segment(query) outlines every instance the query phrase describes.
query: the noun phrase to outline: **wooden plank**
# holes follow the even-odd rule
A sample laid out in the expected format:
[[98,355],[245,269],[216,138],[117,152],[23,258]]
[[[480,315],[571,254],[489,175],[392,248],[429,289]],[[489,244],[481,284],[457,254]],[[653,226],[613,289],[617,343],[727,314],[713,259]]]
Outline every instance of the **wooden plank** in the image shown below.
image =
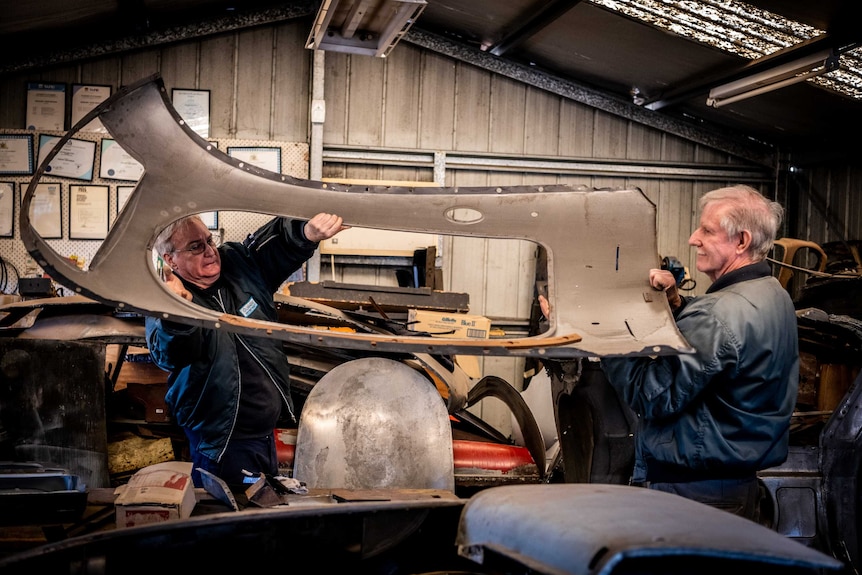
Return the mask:
[[204,40],[201,44],[200,69],[200,85],[202,89],[210,89],[210,136],[214,138],[229,138],[233,136],[233,112],[235,60],[234,49],[237,40],[235,33]]
[[[325,85],[326,119],[324,126],[323,140],[325,145],[342,145],[347,143],[347,118],[348,102],[350,98],[350,93],[348,89],[349,81],[349,69],[350,59],[349,55],[336,52],[325,52]],[[328,163],[323,169],[328,170]],[[330,171],[326,175],[333,175]],[[346,172],[346,165],[343,170]]]
[[198,50],[199,43],[184,43],[167,46],[161,51],[161,74],[164,81],[168,96],[170,99],[172,89],[200,89],[197,77]]
[[596,110],[576,102],[564,100],[561,104],[560,119],[561,129],[559,135],[560,140],[559,147],[559,152],[561,156],[589,158],[593,156],[593,139]]
[[279,26],[275,29],[276,55],[273,83],[275,107],[272,111],[272,137],[277,140],[292,141],[308,141],[310,89],[313,52],[303,47],[308,32],[304,22],[290,22]]
[[26,129],[26,87],[28,76],[25,72],[6,76],[0,84],[0,100],[3,104],[0,108],[0,126],[15,129]]
[[385,62],[380,59],[357,55],[350,55],[350,99],[348,105],[347,143],[353,145],[364,145],[377,146],[382,145],[383,106],[381,106],[384,96],[384,70]]
[[416,148],[419,140],[420,84],[416,81],[421,65],[421,52],[415,48],[406,50],[394,50],[385,60],[385,97],[383,145],[396,148]]
[[444,312],[466,313],[469,308],[469,294],[439,291],[428,288],[410,288],[364,285],[324,281],[319,283],[307,282],[296,282],[288,286],[288,295],[304,298],[339,309],[355,310],[360,308],[373,309],[372,300],[385,311],[397,311],[406,312],[408,308]]
[[658,160],[662,159],[663,145],[662,133],[656,130],[634,122],[628,123],[628,140],[626,150],[626,158],[633,160]]
[[81,83],[92,85],[108,85],[112,87],[112,93],[115,93],[120,85],[120,59],[116,57],[111,57],[103,59],[96,60],[81,68]]
[[456,66],[452,59],[427,52],[423,52],[422,57],[421,75],[419,81],[421,85],[420,107],[421,111],[418,148],[447,150],[452,148],[454,143],[455,121],[455,74]]
[[532,155],[546,155],[550,156],[559,155],[561,122],[560,115],[560,97],[540,89],[528,87],[526,93],[525,152]]
[[236,113],[236,139],[271,140],[271,129],[272,94],[273,38],[274,32],[272,28],[256,28],[238,33],[237,70],[237,83],[235,109]]
[[454,149],[458,151],[489,151],[490,123],[490,98],[491,74],[485,71],[473,67],[467,64],[459,63],[456,69],[456,85]]
[[124,86],[131,84],[149,76],[159,71],[159,51],[154,49],[137,52],[133,52],[125,54],[121,58],[120,84]]
[[491,88],[490,150],[494,152],[524,154],[526,111],[526,86],[519,82],[496,75],[492,77]]
[[626,157],[626,153],[628,130],[628,121],[608,113],[596,112],[596,118],[594,136],[593,157],[600,158],[622,158]]

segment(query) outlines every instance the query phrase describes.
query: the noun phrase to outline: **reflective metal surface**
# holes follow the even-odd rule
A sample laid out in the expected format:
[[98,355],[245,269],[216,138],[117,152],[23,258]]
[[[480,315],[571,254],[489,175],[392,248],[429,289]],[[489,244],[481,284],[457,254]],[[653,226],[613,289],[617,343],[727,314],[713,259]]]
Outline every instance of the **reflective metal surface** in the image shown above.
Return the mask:
[[760,565],[760,573],[771,567],[822,569],[840,569],[841,562],[820,552],[806,547],[756,523],[682,497],[639,487],[591,484],[555,484],[546,485],[504,486],[479,492],[468,501],[462,513],[457,540],[460,554],[481,564],[490,552],[521,562],[539,573],[568,574],[652,573],[715,572],[720,560],[734,560],[738,567]]
[[310,488],[377,489],[446,489],[454,491],[454,466],[451,427],[446,407],[435,386],[419,372],[398,361],[373,357],[349,361],[334,368],[318,381],[306,400],[299,423],[293,476]]
[[[22,241],[44,271],[79,293],[117,307],[196,325],[314,345],[387,351],[557,357],[562,358],[626,354],[643,355],[686,353],[691,350],[677,330],[664,296],[647,285],[648,268],[658,267],[655,206],[638,189],[596,190],[559,185],[474,188],[406,188],[333,185],[272,173],[232,158],[190,130],[172,107],[161,79],[155,75],[128,86],[101,104],[61,138],[38,167],[23,199],[20,221]],[[494,238],[513,238],[533,241],[547,248],[549,297],[552,303],[549,331],[536,337],[476,340],[329,332],[271,322],[252,321],[207,310],[166,292],[153,267],[150,250],[159,231],[181,216],[213,210],[230,210],[309,218],[322,210],[342,214],[346,224],[372,228]],[[54,250],[32,227],[29,215],[35,189],[46,167],[75,132],[97,116],[122,148],[143,165],[146,171],[86,271],[79,269]]]

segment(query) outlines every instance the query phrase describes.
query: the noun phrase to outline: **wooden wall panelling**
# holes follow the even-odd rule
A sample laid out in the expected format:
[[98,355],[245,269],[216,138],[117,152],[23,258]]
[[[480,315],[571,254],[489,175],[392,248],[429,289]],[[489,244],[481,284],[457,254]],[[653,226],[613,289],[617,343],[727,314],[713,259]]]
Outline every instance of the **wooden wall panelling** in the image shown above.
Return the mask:
[[433,181],[433,170],[429,169],[395,166],[385,166],[380,169],[380,175],[379,179],[385,181],[414,181],[429,182]]
[[305,21],[285,24],[277,27],[275,41],[276,49],[275,64],[273,122],[273,138],[288,141],[308,141],[310,132],[309,122],[310,90],[312,78],[311,74],[313,51],[306,49],[304,44],[308,31]]
[[594,140],[592,157],[599,158],[625,158],[628,139],[628,120],[603,112],[597,111],[595,116]]
[[118,90],[121,84],[120,79],[121,59],[117,57],[107,57],[100,59],[91,61],[80,66],[80,83],[90,85],[108,85],[112,87],[112,94]]
[[239,32],[237,38],[237,62],[236,66],[237,82],[235,107],[236,121],[236,139],[272,140],[271,121],[273,86],[273,53],[274,29],[269,27],[248,30]]
[[159,51],[155,49],[150,49],[126,54],[121,57],[120,82],[122,86],[130,85],[159,71]]
[[596,110],[582,104],[562,99],[560,110],[559,155],[570,157],[593,157],[593,147]]
[[214,138],[233,138],[235,131],[233,109],[236,61],[235,56],[235,49],[237,38],[235,34],[226,34],[201,41],[199,73],[200,81],[200,89],[210,89],[210,136]]
[[625,152],[625,158],[629,160],[661,160],[663,151],[663,136],[661,132],[656,130],[634,122],[628,122],[628,129],[627,142]]
[[[347,143],[347,120],[349,92],[349,75],[350,57],[346,54],[335,52],[325,52],[325,85],[326,117],[323,132],[324,145],[342,145]],[[343,177],[342,175],[336,176],[331,177]]]
[[347,143],[351,145],[361,145],[378,146],[382,145],[382,140],[384,105],[384,82],[385,60],[368,56],[350,55],[349,94],[347,123]]
[[694,255],[687,241],[694,228],[692,223],[693,215],[693,191],[691,185],[687,182],[670,180],[661,182],[662,189],[658,206],[657,226],[659,257],[673,256],[680,260],[682,264],[694,268]]
[[421,59],[420,78],[420,118],[418,147],[422,149],[449,150],[454,148],[455,118],[455,76],[456,68],[454,60],[428,52],[424,52]]
[[508,78],[494,75],[491,82],[491,112],[490,135],[490,148],[491,152],[522,154],[527,153],[525,149],[526,115],[526,85]]
[[391,148],[417,148],[419,143],[420,88],[421,52],[414,50],[394,50],[384,61],[385,78],[383,116],[383,146]]
[[186,89],[190,90],[209,89],[201,87],[199,83],[198,70],[200,42],[188,42],[166,46],[161,52],[161,60],[160,73],[163,79],[169,99],[173,89]]
[[537,88],[527,87],[526,95],[524,153],[528,155],[537,155],[554,156],[559,155],[561,122],[560,111],[560,97]]
[[0,83],[0,127],[12,129],[26,129],[26,86],[29,76],[25,73],[18,73],[5,76]]
[[694,143],[676,136],[669,134],[664,134],[663,138],[661,159],[666,161],[689,162],[695,162],[695,155],[697,147]]
[[490,124],[490,97],[491,73],[460,62],[456,67],[455,88],[456,99],[455,104],[455,120],[454,149],[458,151],[472,151],[485,152],[490,150],[489,142]]

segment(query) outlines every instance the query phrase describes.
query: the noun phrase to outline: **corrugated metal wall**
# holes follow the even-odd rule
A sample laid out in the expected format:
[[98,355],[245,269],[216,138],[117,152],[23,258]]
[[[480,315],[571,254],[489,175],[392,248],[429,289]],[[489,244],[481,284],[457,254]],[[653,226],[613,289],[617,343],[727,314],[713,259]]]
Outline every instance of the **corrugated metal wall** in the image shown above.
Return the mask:
[[[858,192],[859,172],[854,169],[826,169],[807,174],[805,183],[777,182],[745,161],[451,58],[402,42],[386,60],[326,52],[324,66],[323,178],[431,182],[440,177],[432,161],[396,161],[392,155],[401,152],[442,152],[445,186],[472,186],[565,183],[617,188],[638,186],[658,206],[658,256],[674,255],[687,265],[694,260],[686,241],[695,223],[696,198],[709,189],[748,179],[765,192],[800,202],[790,210],[795,235],[816,241],[862,236]],[[58,82],[121,86],[159,71],[168,87],[211,91],[211,137],[247,140],[309,142],[313,54],[303,47],[311,22],[302,20],[46,69],[0,76],[0,128],[23,128],[27,81]],[[526,242],[447,237],[442,244],[445,290],[470,293],[471,312],[497,318],[528,318],[533,295],[535,248]],[[337,263],[333,270],[323,258],[321,276],[351,283],[396,284],[392,269]],[[511,359],[484,359],[484,371],[520,385],[522,363]],[[505,431],[509,414],[500,406],[481,406],[481,415]],[[691,268],[699,294],[709,281]],[[828,212],[844,229],[826,225]]]

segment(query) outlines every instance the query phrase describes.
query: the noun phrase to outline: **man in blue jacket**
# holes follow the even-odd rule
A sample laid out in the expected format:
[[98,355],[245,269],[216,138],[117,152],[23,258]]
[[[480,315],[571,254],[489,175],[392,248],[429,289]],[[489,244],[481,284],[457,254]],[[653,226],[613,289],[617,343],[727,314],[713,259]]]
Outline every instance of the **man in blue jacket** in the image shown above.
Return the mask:
[[[289,387],[289,365],[281,342],[277,339],[247,336],[147,317],[146,322],[147,343],[154,362],[169,373],[166,401],[173,419],[184,431],[188,438],[195,486],[202,487],[199,467],[219,477],[233,490],[243,489],[248,472],[255,481],[261,472],[277,476],[278,470],[274,431],[282,412],[295,421]],[[242,242],[228,242],[218,247],[214,244],[211,232],[198,216],[191,216],[172,223],[158,237],[154,246],[166,265],[164,272],[166,285],[178,295],[201,306],[229,314],[269,321],[278,321],[274,295],[280,285],[312,255],[319,242],[333,236],[344,228],[341,216],[321,212],[308,221],[274,218]]]
[[[639,358],[604,357],[600,363],[609,382],[638,416],[632,483],[673,493],[756,520],[759,489],[756,472],[785,462],[788,452],[790,419],[795,406],[799,375],[798,332],[794,305],[765,260],[773,244],[784,210],[749,186],[737,185],[708,192],[700,199],[701,221],[688,243],[696,249],[696,267],[714,282],[703,296],[681,298],[671,271],[652,269],[648,280],[654,288],[665,291],[679,330],[695,350],[693,354]],[[542,311],[549,316],[549,302],[540,296]]]
[[798,331],[793,301],[772,274],[766,258],[771,249],[783,215],[782,207],[747,186],[738,185],[709,192],[700,199],[701,225],[690,235],[689,244],[696,248],[696,267],[713,281],[704,296],[680,297],[671,272],[653,269],[650,273],[650,285],[666,292],[679,330],[696,351],[692,355],[634,358],[603,358],[601,363],[608,380],[639,416],[633,482],[645,483],[649,488],[674,493],[756,520],[758,495],[757,471],[785,462],[788,452],[790,418],[795,406],[799,374]]

